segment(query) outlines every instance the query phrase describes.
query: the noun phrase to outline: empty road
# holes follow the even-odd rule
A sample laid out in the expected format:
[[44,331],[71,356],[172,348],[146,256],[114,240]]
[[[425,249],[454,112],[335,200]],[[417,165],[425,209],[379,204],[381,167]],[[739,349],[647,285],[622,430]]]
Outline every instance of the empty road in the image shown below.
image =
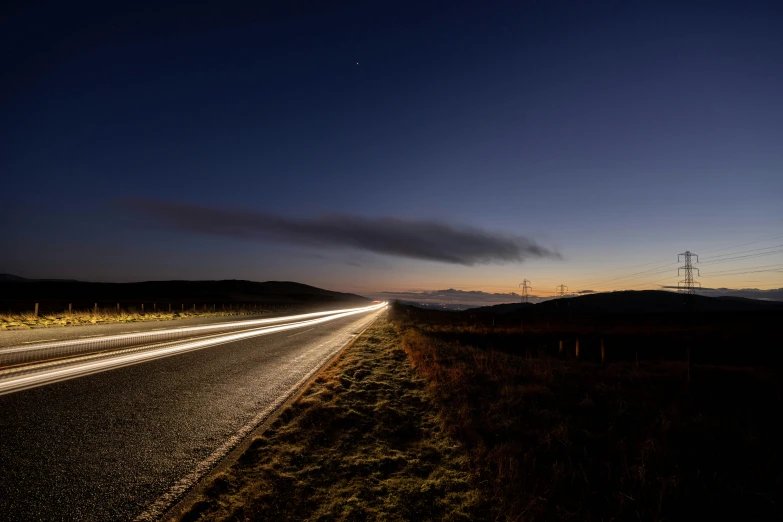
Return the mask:
[[[0,398],[0,518],[11,520],[114,520],[155,519],[173,502],[341,348],[384,311],[382,307],[311,324],[282,322],[257,335],[244,328],[244,338],[212,336],[212,346],[197,346],[192,339],[155,348],[157,357],[81,376],[16,391],[11,387]],[[127,354],[101,358],[98,362],[116,360]],[[188,342],[188,350],[175,351]]]

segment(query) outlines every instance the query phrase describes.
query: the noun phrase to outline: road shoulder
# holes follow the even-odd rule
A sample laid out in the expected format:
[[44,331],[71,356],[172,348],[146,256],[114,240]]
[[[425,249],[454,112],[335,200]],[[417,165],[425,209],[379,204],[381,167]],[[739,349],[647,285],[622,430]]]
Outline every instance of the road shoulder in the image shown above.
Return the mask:
[[411,369],[398,334],[386,317],[379,319],[343,353],[337,361],[322,372],[290,407],[284,410],[262,436],[254,439],[233,465],[209,478],[203,490],[170,515],[173,520],[265,519],[274,520],[361,519],[421,520],[434,519],[469,520],[471,510],[478,502],[465,468],[465,455],[452,440],[443,435],[435,412],[431,410],[424,380]]

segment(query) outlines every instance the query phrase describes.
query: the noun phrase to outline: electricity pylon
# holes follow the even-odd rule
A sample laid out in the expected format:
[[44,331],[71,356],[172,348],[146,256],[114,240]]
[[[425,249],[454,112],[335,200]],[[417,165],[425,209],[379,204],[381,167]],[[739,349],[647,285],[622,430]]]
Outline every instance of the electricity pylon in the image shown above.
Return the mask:
[[685,279],[678,282],[678,291],[688,294],[695,294],[695,287],[701,287],[699,282],[694,281],[693,276],[693,271],[695,270],[700,278],[700,273],[698,268],[692,268],[692,257],[696,257],[696,262],[698,262],[698,255],[694,254],[689,251],[687,251],[678,255],[678,263],[680,260],[680,256],[684,257],[684,266],[678,268],[678,277],[683,269],[685,272]]
[[526,279],[521,283],[519,285],[522,289],[522,302],[527,303],[528,303],[529,295],[529,291],[533,290],[531,285],[530,287],[530,281]]
[[567,291],[568,291],[568,287],[565,285],[560,284],[562,285],[557,286],[556,288],[558,295],[560,298],[564,297]]

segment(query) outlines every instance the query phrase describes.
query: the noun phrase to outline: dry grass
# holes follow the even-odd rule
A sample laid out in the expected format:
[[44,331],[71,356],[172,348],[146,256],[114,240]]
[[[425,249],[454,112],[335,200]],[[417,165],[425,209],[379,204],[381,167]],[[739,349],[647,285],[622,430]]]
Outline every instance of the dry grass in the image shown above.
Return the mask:
[[283,413],[263,438],[257,439],[235,465],[214,481],[203,498],[184,515],[183,520],[272,520],[276,521],[335,520],[474,520],[479,498],[468,471],[465,454],[453,440],[441,431],[442,421],[431,407],[425,380],[410,368],[398,334],[386,319],[380,319],[341,357],[338,362],[323,373],[291,408]]
[[597,364],[546,356],[532,358],[496,351],[486,343],[480,348],[464,345],[459,339],[471,339],[482,333],[473,326],[437,325],[401,317],[396,321],[407,353],[417,372],[429,381],[431,395],[443,421],[444,435],[459,441],[468,453],[469,471],[481,488],[482,503],[474,517],[484,520],[654,520],[727,518],[758,520],[779,519],[783,492],[783,462],[779,449],[783,433],[775,381],[758,370],[699,368],[690,384],[685,380],[682,362],[645,363],[639,371],[632,363]]
[[[684,520],[721,518],[751,520],[781,519],[783,496],[783,463],[779,448],[783,433],[775,375],[756,368],[700,366],[687,382],[683,362],[614,362],[603,365],[530,350],[525,357],[494,330],[467,325],[429,323],[421,317],[393,315],[393,321],[379,322],[312,385],[298,401],[227,472],[218,477],[182,520],[475,520],[508,521],[533,520]],[[479,339],[480,348],[463,342]],[[503,351],[492,347],[499,338]]]
[[258,315],[272,312],[270,311],[249,310],[216,311],[191,310],[167,312],[163,311],[155,311],[142,313],[137,311],[117,311],[113,309],[99,309],[97,313],[90,311],[74,311],[73,313],[43,314],[36,316],[32,313],[6,314],[0,314],[0,330],[20,329],[97,324],[122,323],[148,321],[164,321],[191,318],[216,317],[250,315]]

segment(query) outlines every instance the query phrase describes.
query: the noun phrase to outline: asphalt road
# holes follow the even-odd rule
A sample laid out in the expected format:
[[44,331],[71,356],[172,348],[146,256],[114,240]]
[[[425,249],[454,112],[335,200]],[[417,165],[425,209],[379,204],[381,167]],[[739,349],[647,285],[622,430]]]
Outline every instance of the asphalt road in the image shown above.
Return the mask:
[[155,515],[200,473],[207,469],[302,382],[383,311],[346,317],[329,322],[228,343],[14,393],[0,396],[0,520],[131,520],[142,515]]

